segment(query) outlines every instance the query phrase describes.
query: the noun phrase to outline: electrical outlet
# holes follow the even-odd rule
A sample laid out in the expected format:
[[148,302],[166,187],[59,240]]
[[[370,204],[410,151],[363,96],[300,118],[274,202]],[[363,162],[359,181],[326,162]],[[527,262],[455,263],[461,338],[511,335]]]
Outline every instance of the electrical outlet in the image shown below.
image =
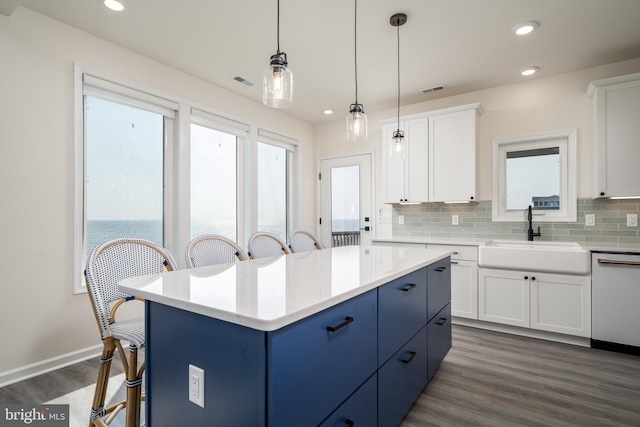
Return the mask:
[[638,215],[636,214],[627,214],[627,227],[638,227]]
[[398,220],[400,225],[404,224],[404,217],[403,215],[399,215]]
[[457,215],[452,215],[452,225],[459,225],[459,216]]
[[595,226],[595,214],[586,214],[585,217],[585,226]]
[[203,408],[205,407],[204,394],[204,380],[205,382],[204,370],[196,366],[189,364],[189,401],[190,401]]

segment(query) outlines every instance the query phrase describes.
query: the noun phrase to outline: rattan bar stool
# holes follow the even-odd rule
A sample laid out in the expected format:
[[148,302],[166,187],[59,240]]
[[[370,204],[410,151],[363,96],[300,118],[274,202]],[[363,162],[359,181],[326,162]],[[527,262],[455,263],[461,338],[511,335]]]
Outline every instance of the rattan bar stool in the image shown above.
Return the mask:
[[[145,331],[144,316],[115,321],[116,310],[125,302],[137,299],[118,290],[117,285],[119,281],[130,277],[176,270],[176,264],[171,255],[167,250],[150,241],[134,238],[119,238],[99,244],[88,257],[85,270],[85,278],[91,303],[101,335],[103,348],[89,423],[90,427],[96,426],[101,427],[108,426],[122,409],[126,409],[125,427],[136,427],[140,425],[140,407],[145,395],[142,391],[142,379],[145,365],[144,360],[138,368],[138,349],[145,347]],[[112,359],[116,349],[120,354],[126,380],[126,400],[104,408]],[[121,341],[129,342],[128,358],[123,349]]]
[[192,268],[220,264],[231,263],[237,260],[242,261],[249,259],[243,249],[233,241],[223,236],[211,234],[205,234],[193,238],[185,250],[185,258],[188,268]]
[[285,242],[281,240],[278,236],[272,233],[263,231],[254,233],[250,238],[248,242],[248,254],[250,258],[259,258],[275,256],[291,253]]
[[289,240],[290,243],[289,246],[294,253],[311,251],[324,249],[324,247],[320,241],[314,236],[310,233],[304,230],[296,230],[291,233]]

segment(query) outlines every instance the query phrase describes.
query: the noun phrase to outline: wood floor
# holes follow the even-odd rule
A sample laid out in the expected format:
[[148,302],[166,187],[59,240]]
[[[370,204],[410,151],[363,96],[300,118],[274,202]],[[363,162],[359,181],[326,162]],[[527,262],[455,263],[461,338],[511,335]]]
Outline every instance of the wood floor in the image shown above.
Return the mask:
[[[640,357],[515,336],[453,325],[453,346],[436,374],[402,422],[401,427],[454,426],[640,426]],[[0,389],[0,403],[70,403],[71,427],[87,426],[98,362],[97,358],[85,362],[15,384]],[[110,400],[115,401],[124,395],[123,378],[119,362],[114,360],[110,385]],[[111,426],[122,426],[121,415]]]

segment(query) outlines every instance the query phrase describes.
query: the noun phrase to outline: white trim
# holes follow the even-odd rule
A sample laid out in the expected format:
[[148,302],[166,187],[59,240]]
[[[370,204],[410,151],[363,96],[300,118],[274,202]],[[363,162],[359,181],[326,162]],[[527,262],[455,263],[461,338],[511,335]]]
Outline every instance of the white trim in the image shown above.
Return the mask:
[[597,89],[603,87],[616,84],[632,82],[635,81],[640,80],[640,72],[632,74],[607,78],[590,82],[588,86],[587,93],[588,97],[595,97]]
[[266,143],[272,145],[282,148],[289,151],[295,152],[298,144],[297,140],[269,131],[259,128],[258,131],[258,142]]
[[[401,116],[399,121],[404,121],[416,119],[426,118],[430,116],[444,114],[466,111],[474,109],[478,117],[484,113],[484,109],[479,102],[476,103],[468,104],[420,113],[405,116]],[[381,120],[379,123],[382,125],[397,123],[398,117],[393,118]]]
[[34,363],[6,371],[0,373],[0,388],[49,372],[78,363],[83,361],[100,355],[103,347],[101,344],[75,351]]
[[191,122],[203,126],[243,138],[247,138],[248,137],[247,133],[250,131],[251,127],[247,124],[195,108],[191,108]]

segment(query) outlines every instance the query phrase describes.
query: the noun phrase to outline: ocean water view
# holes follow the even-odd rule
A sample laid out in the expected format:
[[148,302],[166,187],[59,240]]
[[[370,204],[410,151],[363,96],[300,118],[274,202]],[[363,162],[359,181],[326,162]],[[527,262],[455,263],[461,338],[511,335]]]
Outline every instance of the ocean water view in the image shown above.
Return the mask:
[[[89,220],[87,224],[87,254],[102,242],[115,238],[132,237],[146,239],[163,246],[163,229],[161,220],[133,220],[125,221]],[[193,223],[191,229],[191,237],[203,234],[218,234],[237,241],[235,225],[221,225],[208,222],[209,223]],[[359,219],[337,219],[332,221],[332,232],[356,231],[359,229]],[[284,225],[261,225],[259,230],[273,233],[286,240],[286,231]],[[238,242],[241,246],[245,246],[246,242]]]

